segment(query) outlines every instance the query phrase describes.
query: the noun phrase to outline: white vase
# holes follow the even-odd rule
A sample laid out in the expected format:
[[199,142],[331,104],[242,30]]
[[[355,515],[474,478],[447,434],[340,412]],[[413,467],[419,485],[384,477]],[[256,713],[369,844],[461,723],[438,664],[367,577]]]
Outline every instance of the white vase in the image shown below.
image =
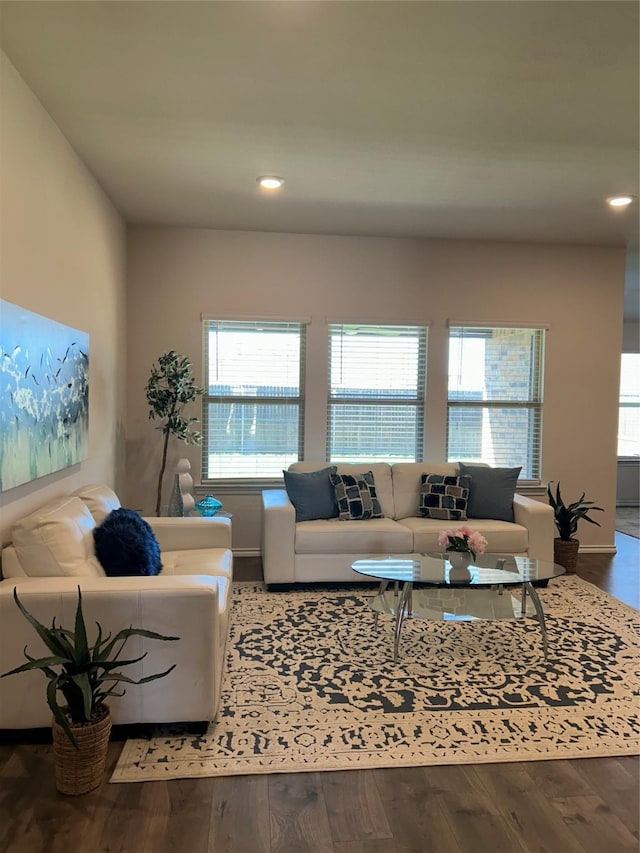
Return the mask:
[[464,552],[448,551],[447,556],[451,567],[460,568],[468,568],[472,562],[472,555],[468,552]]
[[465,566],[451,566],[449,570],[448,577],[449,583],[466,583],[470,582],[472,575],[470,568]]

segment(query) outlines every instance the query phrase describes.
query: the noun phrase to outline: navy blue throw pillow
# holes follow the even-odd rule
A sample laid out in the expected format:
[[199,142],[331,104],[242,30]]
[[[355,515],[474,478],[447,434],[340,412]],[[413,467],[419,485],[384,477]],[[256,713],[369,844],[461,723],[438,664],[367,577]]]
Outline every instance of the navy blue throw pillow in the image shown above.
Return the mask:
[[149,524],[134,510],[119,508],[110,512],[99,526],[93,532],[96,556],[108,576],[133,576],[156,575],[161,572],[162,567],[159,544]]

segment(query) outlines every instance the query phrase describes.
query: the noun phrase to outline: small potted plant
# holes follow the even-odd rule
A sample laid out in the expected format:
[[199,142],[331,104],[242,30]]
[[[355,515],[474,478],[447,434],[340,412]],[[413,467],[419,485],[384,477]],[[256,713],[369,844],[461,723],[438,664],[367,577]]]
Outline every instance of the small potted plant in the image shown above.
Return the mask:
[[[79,587],[74,631],[55,626],[55,619],[49,629],[31,615],[19,599],[15,587],[13,595],[17,606],[36,631],[51,653],[46,657],[34,658],[25,650],[26,663],[2,674],[0,678],[31,670],[41,670],[48,679],[46,698],[53,715],[52,729],[56,786],[61,793],[74,795],[87,793],[100,785],[104,772],[111,726],[111,717],[106,701],[109,696],[122,696],[125,692],[115,692],[119,683],[141,684],[164,677],[174,669],[174,664],[164,671],[135,680],[118,671],[143,659],[147,653],[133,659],[119,660],[120,654],[131,635],[171,642],[180,638],[132,627],[120,630],[113,636],[103,636],[102,627],[97,622],[97,639],[89,646],[82,608],[82,595]],[[58,690],[62,693],[66,704],[58,704]]]
[[585,501],[585,491],[576,502],[565,505],[560,492],[560,483],[558,482],[554,495],[551,486],[554,481],[549,481],[547,485],[547,494],[549,503],[553,509],[556,527],[559,535],[554,540],[554,562],[564,567],[567,573],[575,573],[579,546],[579,540],[573,536],[577,531],[579,521],[583,520],[600,527],[600,523],[589,517],[588,513],[592,511],[604,511],[601,507],[595,506],[593,501]]
[[193,402],[204,390],[196,386],[193,380],[191,362],[186,358],[172,350],[158,357],[157,363],[152,364],[151,374],[146,386],[146,395],[149,406],[149,419],[159,418],[162,422],[158,428],[164,437],[161,463],[157,485],[156,506],[156,516],[160,516],[163,479],[166,469],[168,442],[171,435],[188,444],[200,445],[202,438],[201,434],[192,427],[199,419],[195,417],[184,418],[183,411],[186,405]]

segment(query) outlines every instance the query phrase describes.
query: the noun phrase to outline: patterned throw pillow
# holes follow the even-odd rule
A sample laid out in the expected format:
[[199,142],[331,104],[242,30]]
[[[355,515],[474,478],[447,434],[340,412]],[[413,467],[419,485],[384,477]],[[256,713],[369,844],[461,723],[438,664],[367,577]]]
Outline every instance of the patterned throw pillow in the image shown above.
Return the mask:
[[423,517],[452,521],[462,521],[467,519],[467,505],[471,478],[466,476],[442,475],[425,473],[421,478],[421,491],[419,505],[419,515]]
[[373,473],[369,471],[362,474],[353,475],[343,474],[331,474],[330,478],[333,485],[338,506],[339,519],[344,520],[364,520],[384,517],[377,496]]

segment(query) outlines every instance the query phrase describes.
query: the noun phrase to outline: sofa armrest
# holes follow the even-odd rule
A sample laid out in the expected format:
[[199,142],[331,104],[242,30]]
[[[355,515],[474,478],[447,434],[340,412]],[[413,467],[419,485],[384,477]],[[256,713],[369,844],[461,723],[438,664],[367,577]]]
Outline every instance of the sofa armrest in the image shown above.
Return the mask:
[[264,579],[266,583],[293,583],[295,579],[295,508],[289,499],[285,489],[262,490],[262,514],[261,547]]
[[528,529],[528,556],[553,563],[554,548],[555,526],[553,510],[548,504],[516,493],[514,497],[513,509],[515,522]]
[[[126,685],[126,695],[108,699],[114,723],[200,721],[213,719],[217,705],[221,667],[224,656],[220,641],[221,619],[226,623],[230,584],[227,579],[208,576],[159,576],[150,577],[32,578],[1,581],[0,586],[0,672],[5,672],[25,662],[23,649],[37,657],[46,651],[35,631],[20,612],[13,599],[14,586],[26,608],[44,624],[50,625],[55,616],[57,624],[73,630],[78,585],[82,592],[82,606],[90,644],[95,641],[98,621],[106,635],[131,626],[181,638],[171,642],[135,637],[128,639],[122,658],[129,659],[148,653],[144,659],[126,668],[124,674],[136,679],[177,666],[167,677],[141,685]],[[0,681],[0,728],[30,728],[50,725],[51,713],[46,703],[45,680],[40,672],[25,672]]]
[[161,552],[168,551],[219,548],[231,549],[231,519],[226,517],[214,517],[209,518],[201,517],[145,517],[145,521],[151,526],[158,540]]

